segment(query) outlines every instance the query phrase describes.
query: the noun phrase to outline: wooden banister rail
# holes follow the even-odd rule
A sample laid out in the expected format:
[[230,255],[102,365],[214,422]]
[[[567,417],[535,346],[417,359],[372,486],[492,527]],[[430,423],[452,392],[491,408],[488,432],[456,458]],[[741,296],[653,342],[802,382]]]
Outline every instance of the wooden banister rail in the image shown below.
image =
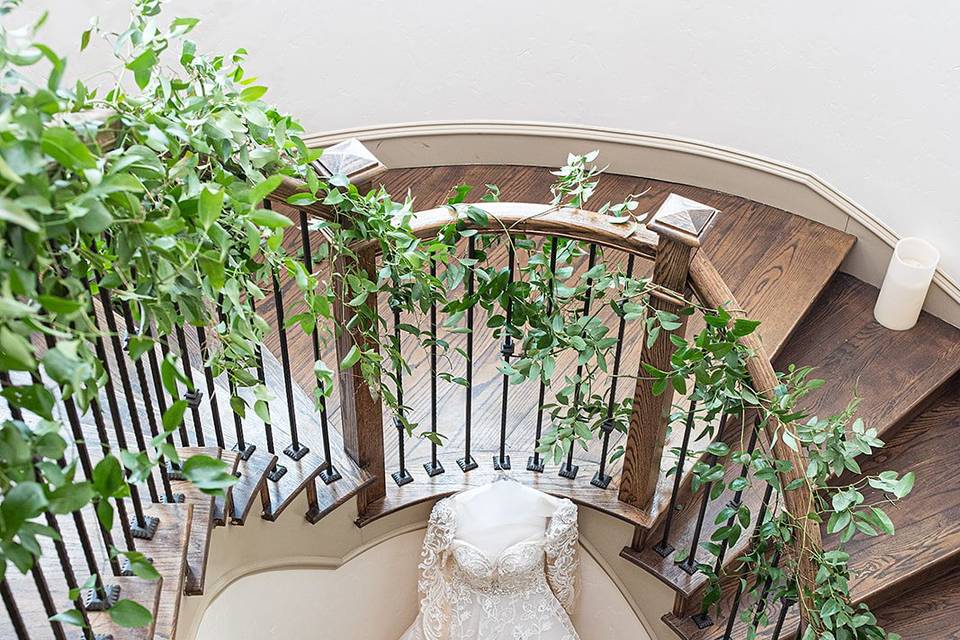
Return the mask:
[[[821,532],[817,523],[805,516],[815,508],[812,493],[805,482],[797,488],[783,493],[784,508],[803,523],[802,530],[798,532],[794,557],[797,563],[797,577],[802,585],[812,588],[814,584],[815,572],[810,551],[822,548]],[[724,306],[734,317],[743,317],[736,299],[711,262],[701,252],[692,258],[689,269],[689,281],[700,302],[709,307]],[[759,335],[754,332],[740,340],[754,354],[747,362],[747,368],[757,392],[767,399],[772,399],[773,390],[779,382]],[[774,437],[778,425],[768,423],[765,428],[776,459],[790,461],[791,469],[783,474],[781,483],[785,486],[796,479],[804,478],[808,462],[803,452],[791,449],[781,437]],[[806,602],[800,608],[801,615],[806,621],[811,602]]]

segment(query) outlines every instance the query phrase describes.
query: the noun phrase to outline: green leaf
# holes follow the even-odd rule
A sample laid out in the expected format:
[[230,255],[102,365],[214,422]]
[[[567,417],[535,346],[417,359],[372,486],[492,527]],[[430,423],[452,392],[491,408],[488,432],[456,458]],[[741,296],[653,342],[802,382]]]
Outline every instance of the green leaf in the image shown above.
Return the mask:
[[90,150],[77,136],[72,130],[64,127],[52,127],[44,129],[41,139],[41,147],[44,152],[65,167],[77,171],[87,169],[94,169],[96,165],[96,158]]
[[152,69],[157,64],[158,60],[156,55],[152,49],[147,49],[127,64],[126,68],[134,72],[135,81],[139,88],[144,89],[149,83]]
[[84,627],[83,615],[76,609],[70,609],[50,617],[49,620],[78,627]]
[[267,91],[267,87],[263,86],[251,86],[242,90],[240,94],[240,100],[247,102],[252,102],[261,98]]
[[225,193],[221,190],[216,191],[212,191],[208,188],[204,188],[200,193],[198,209],[198,216],[202,227],[207,231],[216,222],[220,215],[223,207]]
[[282,182],[284,176],[278,175],[274,175],[258,183],[251,189],[250,196],[250,201],[254,204],[258,204],[278,187]]
[[34,232],[39,231],[40,227],[36,220],[26,211],[11,201],[5,198],[0,198],[0,220],[2,220],[20,226],[29,231]]
[[231,486],[237,482],[237,478],[232,474],[224,461],[204,455],[195,455],[184,461],[181,468],[183,475],[203,492],[216,495],[223,495],[223,490]]
[[22,336],[9,330],[6,326],[0,326],[0,368],[15,371],[33,371],[36,367],[36,362],[33,355],[33,349],[29,342]]
[[112,497],[122,493],[125,488],[125,482],[123,469],[119,461],[116,457],[109,455],[101,460],[94,468],[92,481],[94,489],[101,495]]
[[128,628],[138,628],[148,626],[152,619],[152,615],[150,611],[135,601],[128,599],[122,599],[107,610],[112,621],[121,627]]
[[164,413],[162,417],[162,422],[165,432],[171,432],[176,429],[182,424],[185,411],[189,406],[186,400],[180,399],[173,403]]
[[362,353],[356,344],[354,344],[340,363],[340,369],[343,370],[350,369],[360,360]]
[[23,523],[39,515],[43,509],[48,503],[41,486],[35,482],[22,482],[6,492],[3,500],[0,504],[0,515],[2,513],[4,537],[12,538],[18,531]]
[[257,225],[273,230],[288,227],[294,224],[287,216],[272,210],[262,209],[256,209],[250,216],[250,220]]

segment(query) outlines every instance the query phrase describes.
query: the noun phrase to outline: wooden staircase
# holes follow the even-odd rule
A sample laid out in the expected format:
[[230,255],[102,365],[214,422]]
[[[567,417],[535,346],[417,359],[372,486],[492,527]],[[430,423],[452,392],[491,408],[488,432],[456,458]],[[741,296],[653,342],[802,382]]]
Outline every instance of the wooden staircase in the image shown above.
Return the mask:
[[[826,415],[844,407],[854,390],[862,399],[859,415],[890,444],[864,464],[863,472],[883,468],[917,472],[915,494],[890,513],[898,531],[895,537],[859,540],[851,549],[855,600],[869,603],[886,629],[909,638],[960,638],[960,478],[952,470],[960,449],[960,331],[925,313],[914,330],[894,333],[877,325],[871,316],[876,289],[838,271],[855,241],[852,236],[762,204],[704,189],[625,176],[606,175],[593,199],[599,203],[641,193],[640,208],[654,210],[671,191],[692,198],[722,211],[703,248],[750,318],[761,320],[761,339],[779,369],[791,363],[818,367],[815,375],[831,382],[807,398],[810,410]],[[188,433],[198,428],[205,438],[178,442],[182,456],[201,453],[226,460],[239,479],[224,498],[214,498],[177,479],[171,485],[184,501],[146,505],[161,522],[155,537],[137,548],[151,558],[163,580],[151,583],[132,577],[119,577],[125,597],[132,597],[155,613],[153,626],[134,632],[116,627],[104,613],[90,616],[96,631],[117,638],[174,639],[182,596],[203,594],[211,536],[215,526],[242,526],[255,508],[263,519],[276,520],[303,491],[309,496],[310,510],[303,517],[314,523],[376,481],[344,451],[339,388],[328,401],[331,448],[340,479],[327,485],[319,476],[325,467],[318,414],[314,407],[311,337],[298,330],[285,335],[292,360],[288,376],[279,360],[279,331],[267,337],[262,355],[265,384],[278,397],[292,397],[292,411],[272,409],[270,426],[276,446],[270,452],[264,422],[252,414],[244,420],[243,440],[257,448],[247,459],[240,455],[225,379],[208,389],[197,337],[188,331],[182,354],[190,364],[197,387],[218,397],[215,410],[208,401],[198,407],[199,421],[187,413]],[[651,508],[642,510],[617,501],[616,482],[607,491],[588,485],[599,460],[594,449],[581,455],[579,480],[559,479],[554,466],[541,475],[525,472],[518,456],[515,475],[541,488],[570,497],[637,526],[621,555],[675,590],[675,606],[662,619],[684,640],[714,640],[723,636],[724,614],[694,623],[707,581],[701,573],[688,574],[652,548],[666,533],[676,549],[688,549],[697,529],[700,500],[690,487],[692,460],[687,461],[667,533],[673,480],[662,474]],[[364,506],[358,526],[407,506],[488,480],[500,404],[495,347],[477,353],[478,385],[474,405],[474,454],[481,468],[465,476],[455,464],[462,442],[454,438],[443,456],[446,473],[429,479],[421,465],[429,456],[429,443],[411,442],[406,452],[414,483],[400,488],[387,481],[386,495]],[[553,176],[543,167],[459,166],[390,170],[380,180],[397,197],[409,189],[421,210],[444,203],[455,184],[498,184],[504,201],[548,202]],[[511,446],[529,453],[537,399],[535,389],[526,389],[512,398]],[[66,590],[52,543],[40,565],[60,609],[66,608]],[[118,396],[125,431],[132,434],[131,412],[148,422],[141,381],[131,375],[134,403]],[[454,431],[463,412],[462,390],[452,386],[442,389],[444,430]],[[52,637],[39,597],[17,603],[31,624],[32,639]],[[296,461],[283,452],[294,429],[310,452]],[[34,576],[7,574],[16,593],[34,593]],[[299,303],[295,285],[283,277],[280,292],[285,309]],[[257,305],[272,327],[277,327],[277,296]],[[701,540],[708,540],[723,500],[709,505]],[[787,612],[777,637],[789,638],[797,625],[795,608]],[[421,368],[409,384],[413,395],[425,393],[427,375]],[[762,497],[759,488],[746,491],[741,499],[756,511]],[[724,587],[722,611],[730,611],[736,586]],[[726,554],[724,567],[733,567],[746,541]],[[394,443],[397,433],[384,418],[384,443]],[[625,369],[638,366],[638,349],[626,356]],[[743,623],[736,623],[730,638],[747,638]],[[773,640],[776,617],[758,637]],[[69,548],[75,566],[83,566],[81,550]],[[220,423],[225,441],[219,447],[212,425]],[[61,517],[65,540],[71,540],[71,521]],[[396,462],[395,445],[386,450],[387,467]],[[680,434],[671,432],[666,450],[679,443]],[[295,250],[298,237],[291,231],[285,243]],[[15,637],[4,619],[0,637]],[[85,419],[83,429],[96,438],[94,426]],[[417,411],[429,410],[420,397]]]

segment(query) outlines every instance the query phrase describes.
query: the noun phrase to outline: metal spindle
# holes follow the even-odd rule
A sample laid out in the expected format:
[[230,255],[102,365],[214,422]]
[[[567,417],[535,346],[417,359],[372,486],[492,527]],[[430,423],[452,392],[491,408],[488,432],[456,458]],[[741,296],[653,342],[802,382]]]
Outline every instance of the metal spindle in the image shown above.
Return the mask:
[[[243,426],[243,418],[239,412],[231,406],[231,411],[234,423],[236,439],[236,443],[232,450],[237,452],[240,459],[245,461],[250,459],[256,448],[256,444],[245,442]],[[230,331],[222,305],[223,300],[222,296],[218,299],[217,306],[217,312],[220,323],[224,325],[226,331]],[[238,395],[234,380],[227,374],[228,390],[232,398]]]
[[[267,417],[264,421],[264,427],[267,450],[271,455],[275,454],[275,447],[273,433],[272,422],[270,418],[270,408],[269,401],[265,401],[267,408]],[[255,346],[255,354],[257,377],[260,384],[265,386],[266,382],[261,343],[258,342]],[[270,480],[276,482],[280,480],[287,471],[286,467],[276,462],[267,476]],[[255,301],[252,296],[249,299],[252,313],[256,313]]]
[[[473,380],[474,322],[474,311],[472,302],[466,312],[466,320],[468,332],[466,336],[466,365],[465,377],[466,381],[465,400],[465,442],[464,457],[456,461],[464,473],[477,468],[478,464],[471,454],[472,401],[473,389]],[[472,263],[468,268],[466,284],[466,292],[468,300],[475,294],[475,276]],[[476,246],[475,240],[476,235],[468,237],[468,259],[475,260]]]
[[[121,343],[110,294],[106,287],[100,287],[99,292],[114,354],[114,358],[121,383],[138,449],[142,452],[146,450],[146,444],[133,390],[126,364],[125,353]],[[150,540],[155,533],[160,520],[155,517],[146,517],[143,511],[142,500],[138,486],[129,480],[129,473],[126,473],[134,511],[134,517],[132,521],[128,518],[122,499],[117,499],[118,509],[121,519],[121,523],[129,549],[134,550],[133,537]],[[95,349],[103,364],[106,375],[105,389],[108,405],[116,436],[118,446],[122,451],[128,448],[113,381],[113,375],[108,362],[105,343],[98,334],[95,340]],[[96,426],[103,446],[108,446],[103,414],[98,401],[94,400],[90,404]],[[98,322],[94,313],[94,322],[99,330]],[[151,495],[156,494],[155,485]],[[148,481],[152,484],[152,477],[148,477]]]
[[[703,492],[697,520],[691,542],[687,558],[679,565],[682,570],[691,575],[697,572],[696,558],[707,508],[709,503],[713,485],[713,481],[703,486]],[[718,434],[722,436],[726,425],[727,418],[727,414],[723,414],[721,417],[718,430]],[[708,468],[715,464],[717,459],[716,455],[710,454],[705,458]]]
[[[573,464],[574,446],[575,440],[571,438],[566,460],[559,470],[560,476],[571,480],[575,478],[579,470],[579,466]],[[581,378],[583,371],[583,365],[578,365],[575,376],[575,384],[573,405],[577,410],[579,417],[579,410],[578,406],[581,394]],[[586,281],[586,289],[584,297],[584,305],[582,311],[582,318],[588,318],[590,314],[590,310],[592,295],[592,281],[589,277]],[[596,260],[597,246],[590,243],[588,263],[588,271],[595,266]]]
[[770,640],[779,640],[789,609],[795,604],[795,600],[785,597],[781,598],[781,606],[778,618]]
[[42,605],[51,627],[55,640],[66,640],[66,635],[60,622],[52,619],[57,613],[57,608],[54,602],[45,576],[40,564],[40,558],[36,557],[30,569],[33,580],[39,594]]
[[678,458],[678,463],[674,473],[674,484],[664,526],[664,531],[661,541],[652,549],[664,558],[670,555],[675,549],[668,541],[674,515],[677,508],[677,501],[690,438],[693,428],[697,403],[693,399],[687,412],[684,434]]
[[[761,594],[755,606],[755,610],[752,625],[756,629],[762,617],[766,608],[767,602],[767,598],[772,587],[773,579],[773,575],[768,575],[765,579]],[[779,550],[776,550],[770,566],[774,569],[778,569],[781,555]]]
[[[430,310],[430,333],[431,337],[430,352],[430,364],[431,378],[430,382],[431,406],[431,430],[435,435],[438,431],[438,408],[437,385],[438,378],[437,355],[437,311],[436,304],[432,303]],[[428,476],[432,477],[444,473],[444,469],[437,457],[437,442],[431,438],[431,460],[423,465]],[[430,275],[435,279],[437,274],[435,261],[431,260],[430,267]]]
[[[620,319],[616,346],[606,415],[604,420],[601,424],[602,435],[602,447],[599,468],[590,483],[595,487],[606,489],[613,477],[605,473],[609,448],[609,438],[615,427],[613,416],[616,404],[617,386],[621,363],[626,324],[626,319],[622,307],[625,301],[621,299]],[[635,255],[631,254],[628,257],[626,278],[632,277],[635,259]]]
[[217,400],[216,385],[212,370],[209,364],[209,353],[205,329],[198,325],[196,331],[200,353],[203,361],[203,369],[214,429],[217,446],[222,449],[226,448]]
[[[507,241],[509,245],[508,258],[508,283],[505,295],[507,299],[506,310],[506,316],[502,331],[503,339],[501,345],[501,355],[507,364],[514,353],[514,344],[510,329],[512,318],[512,295],[509,290],[514,282],[515,248],[512,239],[507,235]],[[509,375],[503,374],[502,379],[501,417],[499,450],[498,455],[493,457],[493,465],[495,470],[507,470],[511,468],[510,456],[506,454],[506,429],[508,406],[509,382]]]
[[[315,381],[318,393],[321,428],[321,435],[324,460],[324,466],[319,475],[322,481],[328,485],[342,477],[334,465],[330,447],[328,416],[326,404],[326,396],[323,383],[319,376],[315,376]],[[312,255],[306,211],[299,210],[300,217],[301,239],[304,266],[307,272],[312,274],[313,270]],[[321,359],[319,328],[315,323],[311,336],[312,347],[315,362]]]
[[[57,517],[45,510],[44,516],[48,527],[53,530],[56,534],[53,538],[54,545],[63,575],[70,591],[79,590],[79,585],[65,544],[63,541]],[[83,623],[82,636],[85,640],[94,640],[95,636],[92,631],[85,604],[79,594],[74,603],[76,608],[80,614]]]
[[294,460],[301,460],[309,451],[308,447],[299,442],[297,427],[296,409],[294,403],[293,386],[284,314],[283,297],[278,274],[274,270],[271,275],[276,309],[277,325],[279,337],[281,356],[291,440],[291,445],[283,451],[287,456]]
[[[726,552],[729,546],[729,542],[725,539],[721,544],[717,557],[714,569],[714,573],[718,575],[722,567]],[[747,453],[751,457],[757,444],[759,430],[759,416],[755,421],[748,445]],[[734,496],[729,505],[732,509],[738,509],[742,500],[743,488],[735,492]],[[750,466],[748,462],[747,464],[742,465],[739,477],[743,481],[749,473]],[[738,514],[734,513],[728,519],[726,526],[729,527],[733,525]]]
[[[403,411],[403,377],[401,360],[398,356],[395,366],[396,386],[396,397],[398,405],[398,415],[394,417],[394,425],[398,434],[398,446],[399,470],[393,473],[392,477],[398,486],[402,486],[413,481],[413,477],[406,468],[405,457],[405,430],[402,419]],[[399,353],[401,348],[400,329],[400,305],[393,305],[394,325],[394,339],[395,349]]]
[[15,631],[17,640],[30,640],[30,636],[28,632],[22,616],[6,579],[0,579],[0,597],[3,601],[8,614]]
[[[165,360],[169,359],[172,352],[169,342],[169,336],[165,335],[159,337],[159,342],[162,354]],[[183,447],[189,447],[190,445],[188,434],[186,427],[185,420],[181,419],[177,429],[180,436],[181,443]],[[174,379],[173,384],[173,389],[170,391],[172,404],[175,404],[181,399],[180,396],[178,383]]]
[[193,370],[187,346],[185,333],[178,323],[174,328],[175,334],[183,365],[184,374],[188,381],[188,389],[184,395],[190,409],[193,422],[197,445],[201,447],[205,446],[205,440],[199,407],[202,399],[202,392],[197,389],[194,382]]
[[[545,466],[538,450],[542,433],[542,429],[546,384],[541,375],[537,408],[536,427],[534,441],[534,454],[527,460],[527,471],[542,473]],[[557,237],[551,237],[549,264],[551,276],[550,284],[551,294],[547,297],[546,310],[547,317],[552,313],[555,284],[553,276],[556,269],[557,252],[558,242]]]
[[[145,407],[149,430],[152,438],[156,438],[160,432],[159,425],[157,421],[147,378],[142,359],[138,357],[134,362],[138,383]],[[164,492],[164,498],[167,502],[174,503],[174,497],[166,464],[158,465]],[[132,335],[136,332],[129,304],[122,303],[120,305],[128,336]],[[156,493],[156,488],[151,476],[148,480],[148,488],[152,502],[159,502],[160,498]],[[141,444],[138,438],[138,447]]]

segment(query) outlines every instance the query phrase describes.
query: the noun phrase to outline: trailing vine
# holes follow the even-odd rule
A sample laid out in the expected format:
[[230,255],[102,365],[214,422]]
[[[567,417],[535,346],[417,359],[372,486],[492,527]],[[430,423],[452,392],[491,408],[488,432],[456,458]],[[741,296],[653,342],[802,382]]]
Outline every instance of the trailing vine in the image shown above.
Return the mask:
[[[500,198],[497,186],[487,184],[473,204],[469,185],[453,185],[447,204],[452,218],[434,237],[418,238],[413,232],[413,199],[395,199],[382,186],[363,193],[342,175],[323,179],[310,165],[322,152],[305,146],[299,123],[261,100],[267,90],[243,71],[245,51],[207,57],[186,37],[198,22],[190,17],[160,22],[160,0],[135,0],[129,26],[118,34],[91,28],[81,36],[81,50],[101,34],[117,54],[116,82],[102,94],[83,83],[62,87],[65,60],[34,38],[43,21],[20,30],[0,30],[0,243],[0,369],[7,378],[2,393],[9,406],[27,415],[0,424],[0,570],[28,570],[41,550],[35,538],[55,533],[35,520],[46,512],[63,516],[92,504],[108,527],[115,502],[128,496],[127,482],[142,482],[163,459],[179,460],[166,438],[181,425],[187,402],[177,399],[162,417],[163,430],[145,450],[107,453],[89,478],[80,478],[56,406],[58,398],[72,399],[84,412],[104,391],[106,373],[95,342],[110,336],[96,321],[97,292],[108,288],[136,321],[126,346],[131,360],[145,358],[177,325],[205,326],[216,338],[207,362],[239,388],[253,390],[252,407],[237,391],[229,402],[235,412],[264,414],[270,394],[250,373],[267,324],[251,309],[275,275],[292,278],[303,296],[287,324],[351,333],[355,341],[340,363],[315,362],[321,394],[333,391],[333,369],[358,366],[373,392],[399,417],[409,435],[442,444],[442,435],[421,429],[398,399],[396,372],[411,371],[389,318],[368,302],[374,294],[405,317],[399,330],[419,346],[438,346],[448,364],[443,379],[463,386],[455,365],[464,352],[419,327],[432,305],[444,312],[444,332],[460,335],[467,310],[481,309],[487,329],[518,344],[517,357],[498,366],[511,383],[542,382],[550,387],[549,426],[537,449],[557,463],[576,445],[586,449],[607,418],[609,370],[618,341],[599,314],[640,324],[648,344],[669,333],[675,351],[668,371],[643,366],[657,393],[677,393],[676,423],[695,399],[697,426],[693,489],[718,495],[767,483],[775,497],[761,522],[745,503],[722,512],[704,549],[712,555],[757,532],[731,575],[715,575],[712,561],[696,564],[711,580],[704,607],[718,603],[722,579],[741,579],[749,598],[771,602],[781,597],[813,603],[804,638],[835,640],[888,638],[865,607],[851,604],[846,543],[854,536],[894,532],[881,504],[865,503],[864,485],[902,499],[910,491],[914,475],[888,472],[845,483],[844,473],[860,473],[855,459],[882,446],[874,431],[855,418],[856,400],[839,416],[810,417],[800,408],[805,395],[824,383],[810,378],[811,369],[789,367],[775,389],[754,389],[746,364],[752,354],[742,342],[759,324],[685,299],[631,273],[600,247],[592,267],[583,267],[591,248],[576,240],[542,241],[516,233],[483,207]],[[303,180],[304,191],[287,199],[293,207],[322,203],[333,215],[310,223],[327,240],[312,274],[282,244],[291,218],[262,204],[287,176]],[[585,207],[603,174],[592,154],[570,156],[556,174],[551,208]],[[795,566],[796,536],[810,520],[841,536],[837,548],[800,547],[818,570],[813,583],[804,583]],[[218,493],[234,481],[221,462],[200,456],[182,463],[184,474],[206,491]],[[638,229],[645,219],[637,195],[596,208],[612,223]],[[776,458],[771,445],[779,439],[810,461],[800,482],[780,483],[788,462]],[[164,384],[171,395],[188,382],[181,362],[171,354],[162,360]],[[808,513],[787,513],[781,497],[804,486],[815,499]],[[629,396],[614,405],[613,428],[626,433],[633,401]],[[118,624],[143,625],[145,610],[126,604],[115,613]],[[706,326],[689,340],[672,333],[696,314]],[[21,70],[39,63],[49,66],[46,85],[36,86]],[[667,296],[684,304],[677,314],[653,309],[651,296]],[[140,554],[126,554],[138,575],[156,578],[156,570]],[[755,414],[767,435],[754,451],[747,451]],[[512,279],[499,254],[513,251],[519,264]],[[741,429],[716,432],[721,414],[732,417]],[[746,464],[751,474],[727,480],[725,469]],[[576,373],[555,377],[566,361],[576,362]],[[463,284],[468,276],[476,284],[473,295],[465,295]],[[8,14],[17,2],[0,0],[0,14]],[[380,258],[375,265],[363,258],[373,247]],[[59,619],[77,624],[77,612],[67,611]],[[477,253],[467,257],[462,246],[472,240]],[[335,312],[340,301],[351,311],[344,317]],[[498,233],[478,233],[475,227],[500,229]]]

